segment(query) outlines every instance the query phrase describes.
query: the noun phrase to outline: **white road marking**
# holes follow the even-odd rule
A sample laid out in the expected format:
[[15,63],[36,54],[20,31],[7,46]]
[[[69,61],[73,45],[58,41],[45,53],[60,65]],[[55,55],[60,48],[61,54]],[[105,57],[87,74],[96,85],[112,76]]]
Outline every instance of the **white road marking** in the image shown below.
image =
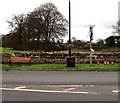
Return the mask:
[[82,85],[49,85],[46,87],[82,87]]
[[19,87],[14,88],[16,89],[22,89],[27,87],[25,86],[21,86]]
[[74,90],[76,88],[67,88],[69,89],[65,89],[64,91]]
[[40,90],[26,89],[21,89],[7,88],[0,88],[0,90],[7,90],[16,91],[20,91],[33,92],[38,92],[51,93],[66,93],[79,94],[99,94],[94,92],[89,92],[75,91],[59,91],[45,90]]
[[85,87],[83,86],[88,87],[94,87],[94,85],[47,85],[47,87]]
[[116,90],[111,91],[114,93],[119,93],[120,91],[120,90],[116,89]]
[[94,87],[94,85],[90,85],[90,87]]

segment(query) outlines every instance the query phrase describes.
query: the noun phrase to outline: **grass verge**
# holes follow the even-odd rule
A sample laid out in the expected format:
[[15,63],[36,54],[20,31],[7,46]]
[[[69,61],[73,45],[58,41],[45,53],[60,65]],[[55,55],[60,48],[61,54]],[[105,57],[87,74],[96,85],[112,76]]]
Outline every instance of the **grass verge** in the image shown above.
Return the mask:
[[13,48],[8,48],[0,47],[0,51],[1,55],[3,53],[18,53],[29,52],[27,51],[23,51],[17,50],[13,50]]
[[60,70],[71,71],[71,70],[75,71],[73,70],[78,71],[76,70],[80,71],[78,70],[85,71],[118,71],[120,70],[119,66],[120,68],[120,64],[118,63],[114,63],[116,64],[103,65],[105,64],[92,64],[94,65],[86,64],[76,64],[76,66],[74,67],[68,67],[67,69],[66,64],[41,64],[27,65],[15,66],[17,65],[10,66],[5,64],[0,64],[0,66],[2,65],[2,69],[5,70],[51,70],[62,71]]

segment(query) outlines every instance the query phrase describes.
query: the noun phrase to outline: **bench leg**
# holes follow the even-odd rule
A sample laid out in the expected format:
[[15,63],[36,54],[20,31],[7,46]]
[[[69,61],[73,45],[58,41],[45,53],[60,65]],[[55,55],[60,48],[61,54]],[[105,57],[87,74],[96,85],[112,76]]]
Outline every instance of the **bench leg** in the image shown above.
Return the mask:
[[11,66],[11,61],[9,61],[9,66]]

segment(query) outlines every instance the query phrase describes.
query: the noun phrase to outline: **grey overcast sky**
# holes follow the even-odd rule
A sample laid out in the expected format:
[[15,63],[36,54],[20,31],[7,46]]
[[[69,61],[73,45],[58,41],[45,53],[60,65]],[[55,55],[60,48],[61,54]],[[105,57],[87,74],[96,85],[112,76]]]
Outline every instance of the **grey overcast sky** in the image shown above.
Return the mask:
[[[94,41],[98,40],[100,37],[100,39],[104,39],[111,35],[113,30],[112,26],[115,25],[118,20],[118,4],[119,0],[71,0],[71,33],[72,37],[76,37],[77,39],[84,40],[89,40],[88,31],[89,33],[89,28],[83,26],[90,25],[95,25],[94,29],[93,27],[94,37]],[[27,13],[30,11],[32,11],[41,4],[47,3],[48,2],[52,2],[64,16],[68,21],[69,17],[69,0],[1,0],[0,5],[0,14],[1,12],[0,21],[0,35],[9,33],[10,30],[6,21],[6,20],[10,20],[14,14]],[[62,38],[66,40],[69,38],[67,37],[66,38]]]

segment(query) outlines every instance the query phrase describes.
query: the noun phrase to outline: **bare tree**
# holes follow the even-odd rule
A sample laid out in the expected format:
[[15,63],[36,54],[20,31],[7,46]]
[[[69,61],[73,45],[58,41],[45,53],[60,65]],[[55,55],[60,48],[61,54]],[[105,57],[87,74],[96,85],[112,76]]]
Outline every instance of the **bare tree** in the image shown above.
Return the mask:
[[67,29],[68,23],[67,21],[63,16],[57,9],[53,3],[47,3],[43,5],[42,5],[36,9],[36,11],[39,15],[40,19],[43,23],[45,25],[43,26],[44,32],[44,36],[43,34],[45,41],[51,41],[55,38],[58,38],[63,37],[67,35]]
[[21,15],[13,15],[13,19],[12,17],[11,21],[7,21],[9,24],[10,29],[11,27],[11,32],[10,30],[11,34],[14,34],[15,38],[13,39],[17,38],[17,42],[16,42],[18,46],[16,49],[20,49],[21,48],[22,38],[23,33],[24,29],[25,14],[24,16],[24,14],[19,14]]
[[30,12],[26,15],[22,14],[18,15],[14,15],[12,19],[13,20],[7,21],[9,24],[9,25],[11,28],[11,34],[9,35],[15,35],[12,37],[16,36],[18,44],[18,49],[33,49],[31,48],[39,49],[43,46],[40,45],[44,44],[44,46],[48,47],[48,44],[53,43],[52,46],[54,45],[57,38],[61,39],[61,38],[66,36],[68,32],[67,30],[68,24],[68,22],[60,12],[58,11],[56,6],[52,3],[48,3],[41,5],[33,10],[35,11]]
[[68,22],[61,13],[57,10],[56,6],[52,3],[47,3],[45,4],[38,6],[40,7],[35,8],[35,10],[34,11],[29,13],[27,16],[26,22],[25,22],[27,33],[24,33],[28,36],[26,37],[30,37],[29,39],[33,41],[36,40],[37,42],[38,47],[43,47],[39,45],[41,44],[39,43],[43,44],[40,42],[47,42],[45,43],[44,43],[44,47],[45,45],[47,49],[48,47],[48,43],[54,42],[55,44],[56,39],[61,39],[61,38],[66,36],[68,32],[67,33]]

